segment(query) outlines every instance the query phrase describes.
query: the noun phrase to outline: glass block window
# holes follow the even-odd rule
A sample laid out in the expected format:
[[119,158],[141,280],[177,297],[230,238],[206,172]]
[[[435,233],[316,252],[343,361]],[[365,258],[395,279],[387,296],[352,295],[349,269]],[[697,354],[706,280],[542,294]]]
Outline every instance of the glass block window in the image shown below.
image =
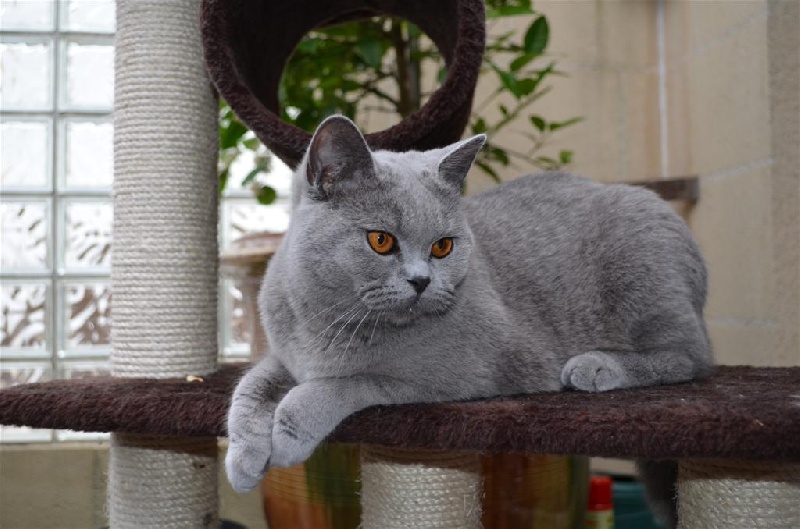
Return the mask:
[[[277,199],[271,205],[261,205],[254,199],[252,191],[247,187],[242,187],[241,182],[255,166],[254,156],[246,152],[239,156],[231,167],[231,173],[221,202],[219,240],[222,253],[229,251],[236,240],[247,234],[258,232],[284,232],[288,226],[290,208],[291,170],[275,157],[270,157],[270,174],[262,174],[257,179],[259,183],[268,185],[277,191]],[[219,296],[220,311],[219,324],[219,335],[221,347],[220,362],[233,362],[244,361],[249,358],[252,335],[252,325],[259,325],[253,299],[248,300],[248,293],[252,294],[260,285],[260,278],[244,277],[244,270],[239,270],[232,274],[223,272]],[[249,131],[248,136],[255,136]]]
[[[113,124],[111,114],[113,108],[115,0],[0,0],[0,387],[59,378],[79,378],[109,374],[113,297],[110,285],[110,265],[112,245]],[[283,231],[288,224],[290,171],[274,158],[273,171],[262,180],[278,190],[278,200],[271,206],[258,206],[250,190],[240,184],[254,166],[254,158],[243,156],[235,162],[220,211],[219,243],[223,252],[238,237],[252,231]],[[229,276],[220,279],[220,361],[240,361],[249,358],[251,333],[250,318],[241,283]],[[34,442],[104,438],[72,432],[0,427],[0,442]]]
[[[22,383],[109,373],[111,311],[110,270],[112,211],[110,196],[113,173],[113,69],[115,17],[115,0],[0,0],[0,231],[2,255],[0,265],[0,387]],[[0,432],[3,441],[40,441],[99,437],[68,433],[5,427]]]

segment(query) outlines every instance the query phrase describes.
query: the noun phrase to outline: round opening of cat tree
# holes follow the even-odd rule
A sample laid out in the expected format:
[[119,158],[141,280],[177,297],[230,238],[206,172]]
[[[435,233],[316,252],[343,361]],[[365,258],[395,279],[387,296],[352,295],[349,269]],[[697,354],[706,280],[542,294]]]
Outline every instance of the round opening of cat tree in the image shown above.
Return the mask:
[[[202,23],[203,41],[209,73],[220,94],[269,149],[292,168],[300,162],[310,140],[310,133],[292,123],[281,107],[281,79],[285,72],[297,73],[296,67],[287,68],[287,63],[295,52],[309,51],[309,35],[319,28],[330,28],[343,23],[383,17],[412,25],[427,36],[438,50],[448,67],[446,75],[417,112],[403,112],[400,122],[365,136],[372,149],[405,150],[414,149],[421,150],[444,146],[459,139],[468,120],[475,86],[481,63],[485,38],[485,16],[483,0],[410,0],[403,2],[376,0],[367,5],[349,0],[322,2],[307,0],[252,2],[245,0],[205,0]],[[377,60],[378,43],[355,41],[348,53],[366,63]],[[318,72],[317,84],[326,81]],[[284,111],[291,112],[291,100]]]

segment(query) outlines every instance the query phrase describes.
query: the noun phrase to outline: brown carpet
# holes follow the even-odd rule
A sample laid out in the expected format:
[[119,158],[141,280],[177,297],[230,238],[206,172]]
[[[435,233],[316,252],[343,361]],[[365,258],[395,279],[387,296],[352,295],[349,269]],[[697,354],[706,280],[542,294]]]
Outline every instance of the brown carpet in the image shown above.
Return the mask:
[[[686,384],[615,391],[601,394],[565,392],[457,403],[374,407],[348,418],[332,436],[333,440],[387,445],[508,452],[568,454],[615,457],[679,458],[694,457],[800,460],[800,367],[784,368],[734,367],[720,367],[710,379]],[[230,393],[243,368],[230,365],[201,381],[101,378],[22,385],[0,391],[0,424],[80,430],[198,436],[225,436],[224,421]]]

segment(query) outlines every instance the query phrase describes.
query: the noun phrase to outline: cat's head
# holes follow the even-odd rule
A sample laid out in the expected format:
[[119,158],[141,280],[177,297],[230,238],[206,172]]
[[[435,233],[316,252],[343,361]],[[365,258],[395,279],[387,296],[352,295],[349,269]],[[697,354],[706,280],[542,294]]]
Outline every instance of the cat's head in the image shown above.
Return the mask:
[[486,137],[480,135],[442,149],[420,152],[395,153],[383,151],[371,152],[358,128],[347,118],[336,116],[324,120],[315,133],[303,162],[295,175],[295,207],[287,245],[291,261],[297,265],[290,276],[294,287],[318,309],[337,304],[343,309],[356,306],[360,314],[396,324],[405,324],[421,316],[443,314],[450,307],[467,272],[472,246],[472,236],[460,205],[463,181]]

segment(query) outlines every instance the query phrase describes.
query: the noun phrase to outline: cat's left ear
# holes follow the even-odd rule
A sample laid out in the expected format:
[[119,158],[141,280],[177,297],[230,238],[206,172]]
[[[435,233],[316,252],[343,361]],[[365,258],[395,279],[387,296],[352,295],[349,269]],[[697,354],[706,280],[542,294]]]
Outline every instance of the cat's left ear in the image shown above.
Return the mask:
[[372,155],[364,137],[353,122],[346,117],[337,115],[329,117],[321,123],[313,136],[309,147],[306,171],[306,179],[314,196],[324,201],[337,191],[355,182],[360,177],[373,175],[375,171]]
[[487,138],[485,134],[480,134],[452,145],[440,162],[438,168],[439,175],[447,182],[460,190],[464,180],[469,170],[473,164],[479,151],[485,143]]

